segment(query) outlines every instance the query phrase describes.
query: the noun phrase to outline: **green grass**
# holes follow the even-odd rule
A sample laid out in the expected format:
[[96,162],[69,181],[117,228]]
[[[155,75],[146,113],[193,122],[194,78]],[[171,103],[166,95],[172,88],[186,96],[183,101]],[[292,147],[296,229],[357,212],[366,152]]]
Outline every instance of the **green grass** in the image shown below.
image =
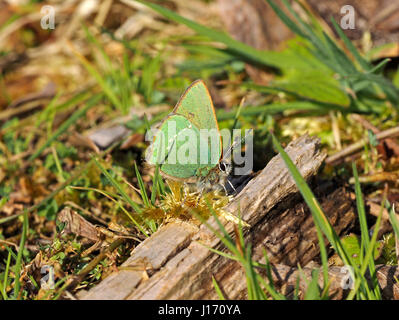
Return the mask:
[[89,109],[97,105],[100,100],[103,97],[99,94],[91,97],[85,106],[77,111],[62,124],[29,158],[28,161],[31,162],[34,160],[62,134],[73,124],[79,119],[83,117]]
[[[114,179],[110,173],[102,166],[98,160],[94,158],[94,162],[104,175],[121,195],[124,200],[139,214],[143,211],[142,210],[139,205],[132,200],[124,189],[124,187]],[[142,233],[148,236],[147,232],[143,229],[141,225],[125,210],[124,211],[128,216],[131,221],[139,228]],[[153,221],[149,220],[144,217],[142,217],[148,227],[150,227],[151,231],[154,232],[156,231],[156,226]],[[149,206],[148,199],[145,189],[141,189],[141,194],[143,201],[145,205]],[[144,187],[142,180],[140,181],[141,177],[137,170],[139,181],[140,188]],[[112,172],[112,168],[108,170]]]
[[[17,255],[13,253],[12,249],[7,246],[5,246],[8,252],[8,254],[4,273],[2,275],[2,284],[0,281],[0,290],[3,300],[7,300],[11,299],[14,300],[21,299],[21,287],[20,278],[22,270],[23,264],[23,255],[25,248],[25,244],[28,236],[29,226],[28,215],[25,213],[22,217],[23,225],[21,237]],[[11,296],[7,292],[7,288],[9,285],[13,285],[13,292]],[[12,271],[14,275],[13,276],[14,281],[12,283],[12,279],[10,276],[10,271]],[[12,258],[15,260],[15,264],[11,265]]]
[[[297,185],[300,192],[311,211],[315,225],[321,230],[340,257],[346,266],[350,266],[354,271],[355,291],[354,289],[348,297],[352,299],[355,294],[358,298],[377,299],[381,298],[378,286],[376,286],[376,278],[373,253],[375,248],[376,238],[379,228],[378,221],[371,242],[369,242],[364,206],[361,196],[360,186],[355,165],[353,168],[356,184],[357,206],[358,214],[361,225],[362,242],[361,246],[364,250],[361,261],[361,266],[360,270],[335,232],[322,210],[320,205],[309,187],[289,157],[284,151],[277,141],[273,136],[273,142],[275,147],[280,153],[282,157],[293,177]],[[369,271],[374,282],[374,288],[370,288],[364,276],[367,266],[369,266]],[[327,268],[325,259],[323,262],[323,268]],[[379,217],[379,222],[381,217]]]
[[[298,101],[312,101],[320,111],[326,111],[325,104],[335,110],[351,112],[382,113],[388,106],[386,100],[396,107],[399,101],[399,89],[393,85],[391,81],[380,74],[387,60],[374,67],[362,56],[334,21],[334,26],[341,39],[353,57],[354,61],[338,46],[336,41],[326,34],[310,15],[313,26],[305,22],[295,13],[287,1],[282,1],[295,19],[292,19],[286,15],[282,9],[271,0],[266,0],[280,18],[298,37],[296,41],[291,42],[291,46],[281,52],[261,51],[231,38],[228,34],[201,25],[161,6],[142,0],[135,0],[151,8],[166,18],[190,28],[210,40],[224,44],[228,48],[219,51],[251,64],[272,67],[280,70],[283,75],[279,77],[268,86],[252,86],[253,90],[283,92],[290,96],[296,97]],[[211,47],[210,43],[203,46]],[[347,92],[354,92],[352,96]]]

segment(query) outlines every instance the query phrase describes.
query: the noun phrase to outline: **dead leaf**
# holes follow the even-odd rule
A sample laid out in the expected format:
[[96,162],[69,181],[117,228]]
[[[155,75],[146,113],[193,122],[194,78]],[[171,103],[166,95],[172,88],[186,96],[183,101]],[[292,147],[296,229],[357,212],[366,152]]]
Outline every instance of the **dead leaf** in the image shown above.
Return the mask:
[[123,150],[128,149],[136,145],[140,142],[143,142],[144,140],[144,134],[134,133],[126,139],[123,143],[120,148],[121,149]]
[[100,151],[98,147],[92,140],[85,136],[78,133],[79,132],[74,132],[69,138],[69,144],[70,142],[73,146],[77,146],[89,148],[98,154]]
[[118,125],[113,127],[100,129],[89,135],[89,139],[90,139],[99,147],[103,149],[105,149],[110,146],[117,141],[121,140],[127,133],[128,129],[122,125]]
[[101,240],[98,234],[97,228],[89,222],[76,212],[69,208],[70,207],[66,207],[58,214],[57,218],[60,222],[67,223],[63,230],[67,234],[72,233],[78,236],[81,236],[93,241],[94,242]]

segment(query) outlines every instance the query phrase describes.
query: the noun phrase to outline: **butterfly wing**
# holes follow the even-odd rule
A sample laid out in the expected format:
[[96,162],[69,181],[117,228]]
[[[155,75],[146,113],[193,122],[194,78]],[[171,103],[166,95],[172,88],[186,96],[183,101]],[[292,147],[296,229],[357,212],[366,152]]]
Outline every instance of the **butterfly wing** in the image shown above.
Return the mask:
[[187,179],[196,176],[199,171],[203,171],[210,163],[210,158],[209,149],[207,145],[200,147],[204,142],[201,136],[198,128],[185,117],[180,115],[171,115],[163,122],[154,138],[151,148],[151,152],[149,162],[154,165],[159,164],[162,172],[170,177],[180,179]]
[[209,92],[203,80],[196,80],[189,86],[181,97],[173,111],[174,114],[182,115],[188,119],[200,129],[212,130],[210,132],[218,142],[215,144],[209,145],[209,151],[212,159],[216,158],[219,160],[222,156],[222,143],[219,131],[217,120],[213,103]]

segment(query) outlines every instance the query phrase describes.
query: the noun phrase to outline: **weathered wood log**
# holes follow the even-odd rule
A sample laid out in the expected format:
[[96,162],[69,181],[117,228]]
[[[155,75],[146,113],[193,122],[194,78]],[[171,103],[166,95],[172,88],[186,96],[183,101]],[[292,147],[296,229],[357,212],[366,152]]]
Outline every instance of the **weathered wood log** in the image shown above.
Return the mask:
[[[81,299],[215,299],[217,296],[212,284],[213,275],[228,298],[237,299],[246,298],[246,281],[242,270],[237,263],[211,252],[206,246],[218,249],[223,249],[221,242],[205,225],[198,227],[186,222],[175,222],[164,226],[151,237],[139,245],[118,272],[112,274],[91,290],[78,294]],[[305,265],[319,254],[316,232],[315,233],[311,216],[305,205],[298,203],[298,190],[280,155],[272,159],[259,175],[249,182],[239,195],[225,208],[235,214],[240,210],[243,219],[252,226],[245,231],[245,238],[253,244],[253,255],[255,260],[261,260],[262,255],[261,250],[265,248],[272,263],[283,263],[294,267],[298,263]],[[285,149],[306,180],[316,174],[325,157],[319,149],[319,140],[305,135],[289,144]],[[322,200],[321,204],[337,233],[341,234],[353,225],[355,218],[351,199],[345,195],[344,190],[337,190]],[[233,233],[234,223],[221,220],[228,232]],[[212,217],[208,222],[216,228],[216,223]]]

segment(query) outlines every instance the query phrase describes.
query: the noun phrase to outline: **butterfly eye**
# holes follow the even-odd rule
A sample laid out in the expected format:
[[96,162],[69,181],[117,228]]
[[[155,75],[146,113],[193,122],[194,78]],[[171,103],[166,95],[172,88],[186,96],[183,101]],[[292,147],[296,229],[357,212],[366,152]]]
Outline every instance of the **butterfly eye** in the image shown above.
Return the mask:
[[229,172],[229,164],[222,161],[219,163],[219,167],[220,171],[225,172]]

